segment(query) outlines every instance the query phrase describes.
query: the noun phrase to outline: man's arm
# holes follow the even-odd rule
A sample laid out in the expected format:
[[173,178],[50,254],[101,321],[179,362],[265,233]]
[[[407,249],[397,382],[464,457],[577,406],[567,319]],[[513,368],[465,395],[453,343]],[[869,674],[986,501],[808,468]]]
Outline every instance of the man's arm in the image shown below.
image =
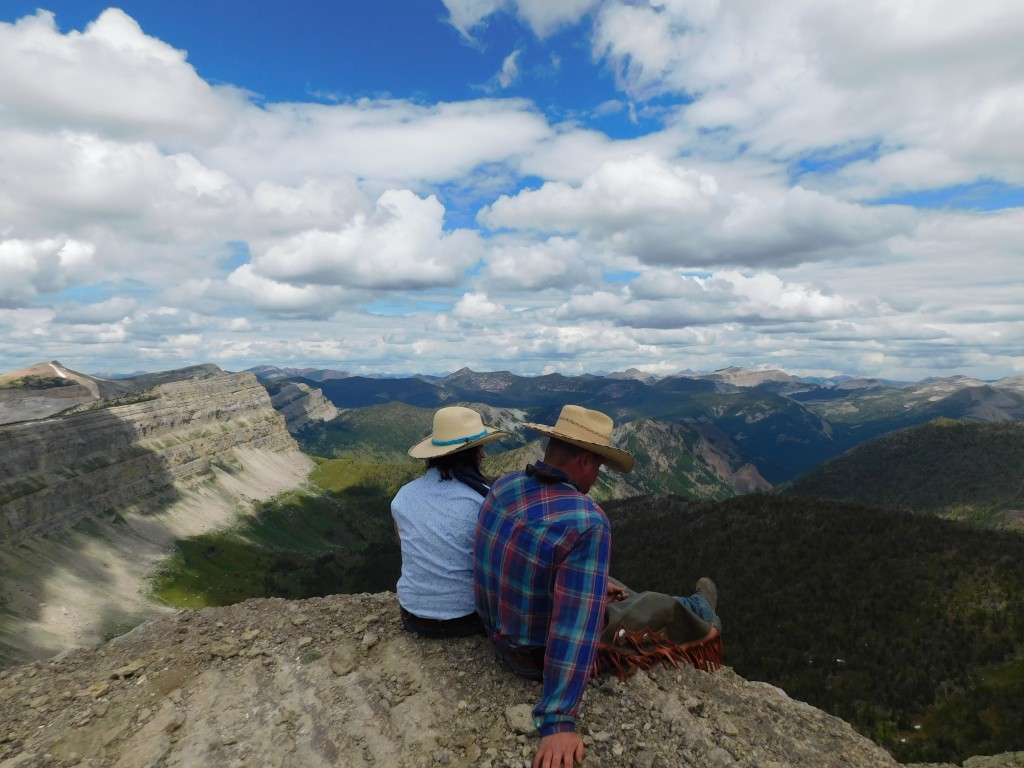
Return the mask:
[[534,719],[542,737],[575,731],[575,719],[587,680],[591,671],[604,618],[604,607],[610,548],[610,532],[606,523],[585,530],[568,551],[556,572],[553,599],[553,611],[545,654],[542,700],[534,709]]

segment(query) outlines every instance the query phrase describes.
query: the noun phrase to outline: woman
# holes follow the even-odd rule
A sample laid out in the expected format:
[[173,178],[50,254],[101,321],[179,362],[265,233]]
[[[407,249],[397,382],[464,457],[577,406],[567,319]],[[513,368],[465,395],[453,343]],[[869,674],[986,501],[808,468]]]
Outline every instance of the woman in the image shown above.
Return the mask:
[[469,408],[454,406],[439,409],[434,416],[432,434],[409,450],[409,456],[427,460],[427,469],[424,475],[402,487],[393,499],[391,507],[396,532],[401,543],[402,567],[397,589],[403,625],[406,630],[430,637],[451,637],[473,635],[483,630],[475,609],[472,556],[474,535],[480,506],[490,487],[480,471],[484,444],[509,436],[508,432],[484,425],[479,414]]

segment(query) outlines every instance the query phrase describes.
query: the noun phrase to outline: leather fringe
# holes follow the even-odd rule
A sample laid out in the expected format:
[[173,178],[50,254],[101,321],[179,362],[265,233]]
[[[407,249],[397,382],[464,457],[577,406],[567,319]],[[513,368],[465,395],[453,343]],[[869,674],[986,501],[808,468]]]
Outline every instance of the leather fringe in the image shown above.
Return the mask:
[[610,646],[602,644],[599,648],[595,664],[597,673],[612,671],[621,679],[626,679],[639,669],[648,669],[660,663],[668,663],[677,668],[681,661],[709,673],[724,666],[724,648],[721,636],[716,628],[712,628],[708,635],[695,641],[681,644],[674,643],[668,636],[667,630],[653,631],[649,629],[630,631],[620,628],[615,634],[615,645]]

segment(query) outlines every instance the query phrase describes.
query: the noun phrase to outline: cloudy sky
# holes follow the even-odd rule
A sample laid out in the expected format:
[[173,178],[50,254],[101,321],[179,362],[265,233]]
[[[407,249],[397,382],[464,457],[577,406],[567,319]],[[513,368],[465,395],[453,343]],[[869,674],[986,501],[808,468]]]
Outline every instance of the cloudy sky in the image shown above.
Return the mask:
[[0,5],[0,371],[54,358],[82,372],[154,371],[207,361],[235,371],[259,364],[326,367],[362,373],[438,373],[459,369],[578,373],[638,368],[660,374],[738,365],[823,375],[839,372],[910,380],[960,373],[988,379],[1024,374],[1024,5],[1014,0],[455,0],[177,0],[124,0],[116,8],[87,0],[4,0]]

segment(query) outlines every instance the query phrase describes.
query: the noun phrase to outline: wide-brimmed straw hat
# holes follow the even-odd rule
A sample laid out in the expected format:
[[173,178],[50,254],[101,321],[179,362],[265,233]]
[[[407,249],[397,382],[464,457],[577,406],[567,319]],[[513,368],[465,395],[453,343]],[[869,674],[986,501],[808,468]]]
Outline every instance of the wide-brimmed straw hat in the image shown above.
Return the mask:
[[556,439],[585,449],[603,457],[608,466],[620,472],[627,473],[631,471],[634,465],[634,457],[629,452],[611,446],[613,420],[606,414],[574,405],[564,405],[555,425],[550,426],[524,422],[524,427]]
[[440,408],[434,415],[432,434],[409,449],[408,453],[411,457],[425,459],[434,458],[480,446],[495,440],[510,436],[511,433],[488,426],[483,424],[481,416],[469,408],[458,406]]

